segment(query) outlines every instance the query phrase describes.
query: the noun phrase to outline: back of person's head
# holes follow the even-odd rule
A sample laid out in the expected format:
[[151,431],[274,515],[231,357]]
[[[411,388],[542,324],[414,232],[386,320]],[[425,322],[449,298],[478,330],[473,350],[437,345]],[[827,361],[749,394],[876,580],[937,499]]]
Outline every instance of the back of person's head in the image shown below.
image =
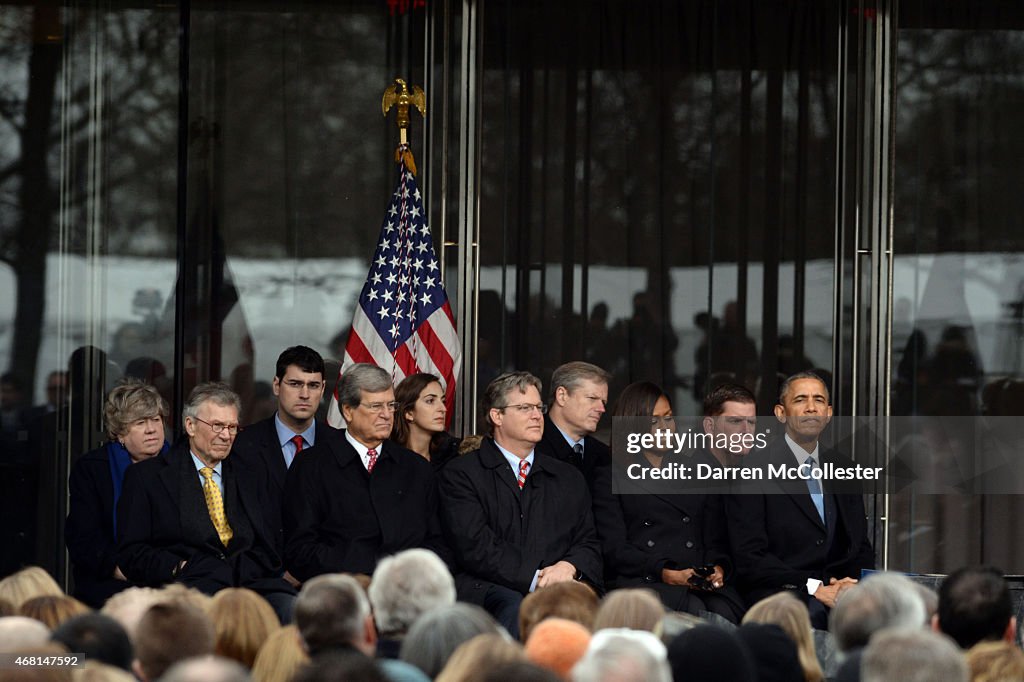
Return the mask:
[[613,591],[602,600],[593,622],[593,630],[596,631],[607,628],[626,628],[649,631],[660,635],[662,621],[665,614],[665,609],[657,594],[650,590],[641,588],[639,589],[621,589]]
[[134,657],[132,644],[125,629],[114,619],[99,613],[89,613],[70,618],[53,632],[52,639],[63,644],[69,651],[84,654],[87,660],[97,661],[129,671]]
[[904,629],[897,628],[880,631],[874,635],[864,653],[861,668],[861,682],[934,682],[938,680],[945,682],[967,682],[969,678],[968,667],[964,656],[951,639],[941,634],[923,629]]
[[59,596],[64,594],[60,587],[52,577],[42,568],[35,566],[29,566],[14,573],[0,580],[0,598],[10,602],[15,609],[19,609],[26,600],[41,596]]
[[966,652],[966,659],[970,673],[971,682],[1019,682],[1024,681],[1024,653],[1016,645],[1003,641],[997,642],[981,642]]
[[160,678],[160,682],[250,682],[251,679],[246,669],[235,660],[213,655],[208,655],[180,661],[176,663]]
[[13,603],[6,599],[0,599],[0,617],[3,617],[17,615],[17,608],[13,604]]
[[303,666],[293,678],[293,682],[341,682],[349,680],[363,682],[391,682],[375,660],[353,649],[347,650],[327,651],[316,656],[307,664]]
[[940,585],[937,625],[940,630],[951,637],[962,648],[966,649],[981,641],[996,641],[1013,635],[1014,627],[1011,599],[1007,585],[1000,571],[992,567],[968,567],[956,571],[948,576]]
[[820,682],[823,678],[823,672],[817,659],[808,609],[802,602],[788,592],[780,592],[755,603],[743,617],[742,623],[757,623],[778,625],[796,645],[799,662],[807,682]]
[[270,635],[261,647],[256,657],[251,671],[253,679],[257,682],[290,682],[300,668],[310,660],[306,652],[297,627],[293,624],[278,629]]
[[498,664],[488,670],[482,672],[482,676],[477,678],[481,682],[506,682],[510,680],[517,682],[559,682],[563,679],[550,670],[535,664],[527,660],[516,660]]
[[889,627],[923,627],[928,623],[925,606],[915,583],[905,576],[895,573],[884,572],[872,574],[844,591],[830,614],[829,627],[840,650],[846,652],[866,646],[873,633]]
[[367,620],[370,615],[370,604],[362,587],[350,576],[339,574],[326,574],[315,577],[304,584],[296,600],[294,610],[294,620],[310,655],[315,656],[322,651],[343,646],[359,646],[366,635]]
[[479,606],[465,603],[457,603],[424,614],[410,629],[402,643],[400,654],[400,659],[417,667],[432,679],[440,673],[453,653],[460,645],[478,635],[487,634],[502,634],[504,631],[494,618]]
[[567,678],[574,665],[580,660],[587,651],[592,636],[588,629],[576,622],[559,618],[548,618],[537,624],[533,629],[524,647],[527,658],[532,662],[553,671],[563,678]]
[[405,635],[416,620],[429,611],[456,603],[456,593],[454,581],[445,563],[431,550],[417,548],[403,551],[380,561],[374,573],[368,592],[379,634],[383,637],[395,638]]
[[71,677],[73,682],[136,682],[136,678],[129,672],[121,668],[87,658],[82,667],[73,669]]
[[525,660],[525,654],[521,646],[508,638],[499,634],[484,634],[478,635],[463,643],[455,650],[446,664],[436,678],[436,682],[466,682],[477,679],[480,673],[502,663],[519,660]]
[[164,586],[158,590],[158,600],[162,602],[167,602],[184,603],[190,605],[206,614],[210,613],[212,606],[212,597],[202,592],[195,588],[187,586],[181,583],[171,583]]
[[104,604],[100,612],[118,622],[126,631],[130,639],[134,641],[138,623],[144,613],[155,603],[160,600],[161,591],[153,588],[143,587],[130,587],[111,596]]
[[49,628],[37,620],[21,616],[0,617],[0,653],[11,653],[21,648],[45,645],[50,639],[51,633]]
[[522,601],[519,612],[519,624],[520,640],[525,642],[529,638],[530,632],[537,623],[549,617],[556,617],[574,621],[592,630],[594,620],[599,604],[598,597],[592,589],[582,582],[566,581],[540,588],[529,594]]
[[768,624],[746,623],[736,630],[737,637],[750,653],[758,673],[758,682],[789,682],[805,679],[795,643],[778,625]]
[[214,626],[215,636],[215,653],[238,662],[247,668],[251,668],[259,650],[271,633],[279,629],[280,623],[273,609],[267,601],[256,592],[242,588],[226,588],[214,595],[211,607],[210,616]]
[[133,666],[135,673],[143,680],[157,680],[175,663],[188,658],[212,654],[214,649],[214,628],[208,616],[193,606],[182,602],[161,602],[153,605],[144,613],[137,627],[135,643],[136,660]]
[[[6,660],[4,665],[0,670],[0,682],[71,682],[73,668],[69,666],[63,666],[15,665],[13,660],[9,664]],[[49,642],[44,644],[18,649],[11,652],[15,661],[20,657],[25,657],[38,659],[48,657],[65,655],[69,653],[61,644],[53,642]]]
[[672,678],[664,646],[658,638],[650,632],[625,629],[604,629],[594,634],[587,652],[571,670],[571,679],[575,682],[615,682],[623,679],[632,682],[671,682]]
[[64,622],[73,617],[91,612],[86,605],[74,598],[66,595],[45,595],[31,598],[23,602],[18,614],[38,620],[51,629],[55,629]]
[[674,681],[685,680],[689,682],[717,682],[724,679],[733,682],[757,682],[758,677],[751,654],[732,632],[713,625],[701,625],[680,633],[667,647],[667,654]]

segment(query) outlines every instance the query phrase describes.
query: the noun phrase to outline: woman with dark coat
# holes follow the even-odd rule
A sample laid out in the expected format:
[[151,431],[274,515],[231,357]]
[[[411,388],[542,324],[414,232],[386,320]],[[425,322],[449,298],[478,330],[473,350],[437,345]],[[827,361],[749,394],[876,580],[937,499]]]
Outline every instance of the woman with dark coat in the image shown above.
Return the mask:
[[[633,494],[617,494],[619,515],[610,521],[610,527],[602,530],[603,549],[610,570],[617,574],[617,587],[646,587],[654,590],[669,609],[700,615],[704,611],[715,613],[736,624],[743,613],[742,599],[729,583],[733,566],[728,554],[728,539],[721,497],[715,494],[664,494],[636,489]],[[649,382],[638,382],[625,387],[617,402],[612,415],[619,417],[645,417],[651,419],[651,429],[674,429],[671,404],[667,396],[657,385]],[[674,454],[645,450],[629,457],[627,464],[638,464],[645,469],[662,467],[673,463]]]
[[167,404],[155,387],[132,379],[114,388],[107,397],[104,408],[105,423],[110,442],[81,456],[74,464],[69,479],[70,503],[65,528],[65,542],[73,565],[74,595],[90,607],[100,608],[109,597],[129,586],[115,560],[116,540],[116,509],[125,472],[130,465],[156,455],[166,450],[164,422],[169,413]]
[[406,376],[395,389],[395,399],[398,404],[390,440],[422,456],[432,464],[435,472],[457,455],[460,441],[445,432],[447,409],[445,403],[445,393],[437,376],[425,372]]

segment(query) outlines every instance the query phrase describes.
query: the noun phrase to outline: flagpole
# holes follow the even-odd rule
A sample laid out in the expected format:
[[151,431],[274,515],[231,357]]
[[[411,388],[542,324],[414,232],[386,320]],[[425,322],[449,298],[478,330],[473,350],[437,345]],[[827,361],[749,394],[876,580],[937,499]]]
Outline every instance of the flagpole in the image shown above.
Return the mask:
[[407,168],[416,176],[417,172],[408,141],[408,129],[410,122],[409,110],[411,106],[415,107],[424,118],[426,114],[426,98],[423,89],[416,85],[412,85],[411,92],[405,80],[396,77],[393,83],[385,90],[382,100],[382,112],[385,116],[393,106],[397,111],[396,121],[400,134],[400,144],[396,153],[396,162],[404,160]]

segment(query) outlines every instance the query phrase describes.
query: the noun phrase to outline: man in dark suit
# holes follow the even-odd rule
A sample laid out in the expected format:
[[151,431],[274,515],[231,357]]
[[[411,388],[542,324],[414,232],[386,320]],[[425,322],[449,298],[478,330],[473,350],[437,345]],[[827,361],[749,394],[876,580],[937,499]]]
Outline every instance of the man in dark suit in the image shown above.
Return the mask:
[[438,513],[437,488],[432,466],[420,456],[387,440],[391,432],[396,406],[391,376],[379,367],[360,363],[349,368],[340,379],[337,391],[339,405],[347,427],[342,438],[322,439],[294,462],[287,476],[283,505],[286,568],[300,581],[331,571],[372,575],[380,558],[414,546],[430,549],[447,561],[450,554],[442,538]]
[[[740,587],[749,604],[782,590],[789,590],[807,602],[813,626],[827,630],[828,609],[834,605],[839,592],[857,581],[862,570],[874,567],[874,554],[868,538],[863,496],[854,490],[834,490],[830,482],[811,477],[768,480],[768,475],[752,490],[744,490],[725,499],[731,548]],[[775,413],[779,422],[785,424],[785,434],[760,451],[749,454],[749,467],[785,466],[812,471],[830,464],[839,467],[853,467],[853,462],[834,450],[819,451],[818,437],[833,416],[827,387],[816,374],[805,372],[791,376],[783,383]]]
[[259,471],[235,464],[229,457],[238,426],[239,397],[224,384],[207,382],[194,388],[182,410],[186,437],[164,455],[143,461],[126,470],[117,516],[118,540],[117,562],[128,580],[138,585],[157,586],[175,580],[212,595],[224,587],[246,587],[262,594],[274,607],[282,621],[288,623],[295,591],[281,576],[281,561],[274,548],[272,524],[267,518],[261,493],[266,488]]
[[515,636],[518,632],[518,609],[524,595],[539,587],[570,580],[584,580],[600,587],[602,563],[586,482],[576,467],[534,449],[543,435],[545,405],[541,399],[541,381],[527,372],[517,372],[501,375],[488,385],[484,399],[490,435],[478,450],[451,461],[442,472],[443,517],[446,534],[454,549],[457,569],[456,584],[459,599],[485,607]]
[[282,523],[280,518],[286,475],[295,458],[315,445],[322,438],[341,438],[341,433],[315,418],[325,389],[324,362],[319,353],[307,346],[293,346],[282,352],[277,361],[272,387],[278,406],[275,414],[246,428],[238,436],[233,448],[233,459],[250,467],[263,467],[268,483],[267,512],[275,522],[277,549],[283,555],[284,547]]

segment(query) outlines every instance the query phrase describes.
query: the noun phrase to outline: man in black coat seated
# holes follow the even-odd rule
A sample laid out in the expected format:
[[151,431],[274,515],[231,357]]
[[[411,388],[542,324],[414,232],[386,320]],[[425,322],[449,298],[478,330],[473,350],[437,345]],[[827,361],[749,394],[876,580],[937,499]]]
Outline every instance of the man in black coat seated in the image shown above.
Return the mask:
[[792,375],[783,383],[775,413],[779,422],[785,424],[785,434],[760,451],[753,451],[747,457],[747,465],[766,469],[765,480],[759,481],[753,493],[748,490],[726,497],[726,510],[730,540],[740,588],[749,604],[782,590],[789,590],[807,602],[813,626],[827,630],[828,611],[834,604],[840,591],[857,582],[862,570],[874,568],[874,553],[867,536],[867,525],[862,494],[854,490],[838,490],[831,481],[816,479],[768,479],[767,466],[823,468],[829,463],[837,467],[852,467],[855,463],[833,449],[821,451],[817,440],[833,415],[827,387],[821,378],[809,371]]
[[541,381],[527,372],[517,372],[501,375],[488,385],[484,399],[490,435],[478,450],[451,461],[441,473],[444,526],[456,558],[456,588],[460,600],[484,606],[515,637],[518,633],[518,609],[524,595],[539,587],[570,580],[584,580],[600,588],[602,561],[585,479],[576,468],[534,449],[543,436],[545,406],[541,399]]
[[451,557],[441,533],[436,482],[431,464],[418,455],[385,439],[391,433],[396,406],[391,376],[381,368],[360,362],[347,369],[338,383],[337,398],[347,427],[342,438],[323,439],[296,459],[288,473],[283,504],[285,540],[285,562],[290,574],[302,582],[322,573],[341,572],[372,575],[380,558],[414,547],[428,548],[447,561]]
[[128,467],[118,508],[118,563],[128,580],[138,585],[158,586],[175,580],[210,594],[226,587],[247,587],[265,596],[284,623],[289,621],[295,591],[282,577],[282,564],[274,548],[272,521],[267,518],[261,493],[266,489],[259,470],[237,465],[228,457],[238,429],[239,397],[224,384],[210,383],[195,386],[182,410],[186,437],[165,454]]

